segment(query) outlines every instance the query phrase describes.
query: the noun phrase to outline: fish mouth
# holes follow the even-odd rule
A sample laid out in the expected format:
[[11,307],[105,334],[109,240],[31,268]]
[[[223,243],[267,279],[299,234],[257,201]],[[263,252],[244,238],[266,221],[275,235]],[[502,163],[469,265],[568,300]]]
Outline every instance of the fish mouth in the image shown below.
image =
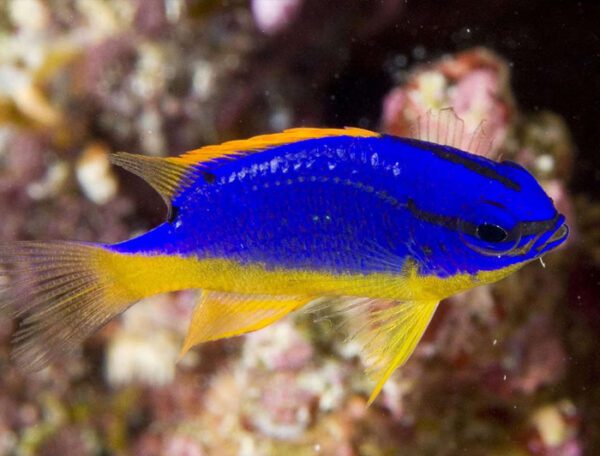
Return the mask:
[[533,250],[539,255],[548,251],[560,245],[568,237],[569,229],[565,221],[565,217],[558,213],[554,220],[553,228],[541,234],[533,246]]

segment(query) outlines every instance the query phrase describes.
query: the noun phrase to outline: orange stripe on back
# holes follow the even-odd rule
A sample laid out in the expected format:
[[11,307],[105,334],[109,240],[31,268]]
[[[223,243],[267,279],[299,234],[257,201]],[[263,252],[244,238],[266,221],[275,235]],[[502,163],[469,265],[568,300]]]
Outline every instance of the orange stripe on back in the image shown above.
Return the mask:
[[264,150],[268,148],[305,140],[337,136],[364,137],[378,137],[379,133],[357,128],[348,127],[344,129],[304,128],[291,129],[278,133],[257,136],[244,140],[236,140],[217,145],[206,146],[186,153],[177,157],[150,157],[119,152],[111,156],[111,162],[141,177],[146,181],[162,195],[169,210],[169,218],[172,213],[172,200],[195,181],[189,169],[198,164],[220,158],[233,158],[240,155]]
[[341,129],[311,128],[299,128],[289,129],[279,133],[262,135],[243,140],[235,140],[226,142],[219,145],[211,145],[190,151],[180,156],[169,158],[170,161],[182,164],[195,164],[220,158],[234,156],[246,153],[259,151],[276,146],[305,140],[336,136],[369,137],[376,137],[380,134],[378,133],[363,129],[351,127]]

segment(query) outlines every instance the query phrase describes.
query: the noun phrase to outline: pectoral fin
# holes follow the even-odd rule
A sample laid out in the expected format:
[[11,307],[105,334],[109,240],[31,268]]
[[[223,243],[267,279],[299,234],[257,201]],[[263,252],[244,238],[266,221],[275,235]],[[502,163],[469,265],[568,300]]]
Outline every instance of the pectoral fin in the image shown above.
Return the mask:
[[392,373],[409,358],[425,331],[438,305],[438,301],[413,301],[392,303],[381,301],[365,300],[347,305],[347,312],[357,326],[353,336],[364,348],[368,365],[367,373],[376,383],[368,401],[369,405],[373,402]]
[[201,343],[239,335],[258,330],[276,321],[309,302],[312,298],[293,296],[280,296],[248,295],[207,291],[203,291],[199,301],[194,310],[190,325],[180,355],[183,356],[190,348]]

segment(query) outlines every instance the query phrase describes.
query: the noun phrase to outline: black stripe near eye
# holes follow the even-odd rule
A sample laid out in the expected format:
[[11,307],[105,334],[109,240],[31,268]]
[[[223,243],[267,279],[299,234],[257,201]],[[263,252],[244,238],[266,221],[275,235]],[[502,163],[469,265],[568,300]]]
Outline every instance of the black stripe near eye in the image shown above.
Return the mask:
[[423,143],[423,141],[412,139],[403,139],[401,139],[415,146],[428,151],[440,158],[449,162],[463,166],[473,172],[483,177],[494,180],[512,190],[521,191],[521,186],[506,176],[502,175],[492,168],[484,165],[473,159],[453,151],[449,146],[443,146],[433,143]]

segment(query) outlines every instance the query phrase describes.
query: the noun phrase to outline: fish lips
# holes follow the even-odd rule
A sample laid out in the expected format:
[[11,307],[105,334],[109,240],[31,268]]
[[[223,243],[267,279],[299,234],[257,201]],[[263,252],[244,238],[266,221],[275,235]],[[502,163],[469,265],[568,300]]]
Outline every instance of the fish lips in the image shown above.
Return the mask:
[[555,248],[567,239],[570,230],[565,222],[565,217],[559,213],[552,228],[541,234],[539,238],[532,247],[534,252],[538,255],[540,255]]

